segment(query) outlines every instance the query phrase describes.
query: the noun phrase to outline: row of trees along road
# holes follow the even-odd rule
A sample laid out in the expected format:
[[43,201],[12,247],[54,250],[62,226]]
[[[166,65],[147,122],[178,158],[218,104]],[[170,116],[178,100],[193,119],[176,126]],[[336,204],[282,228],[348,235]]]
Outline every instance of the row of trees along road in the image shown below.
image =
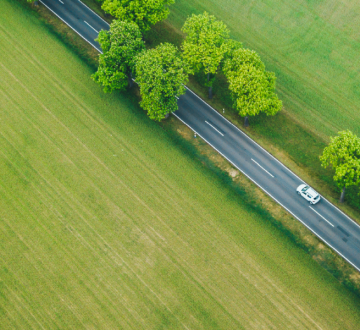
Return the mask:
[[[206,85],[209,89],[209,98],[212,98],[212,86],[218,72],[221,71],[226,77],[235,108],[240,115],[244,117],[244,125],[248,125],[248,116],[254,116],[262,112],[268,115],[275,115],[282,107],[282,103],[274,92],[276,79],[274,73],[267,72],[259,55],[254,51],[242,48],[242,43],[230,39],[230,33],[225,24],[206,12],[200,15],[193,15],[187,19],[182,29],[185,35],[180,53],[174,45],[168,43],[162,44],[155,48],[146,50],[141,32],[150,29],[151,25],[167,17],[169,11],[167,6],[175,1],[170,0],[146,1],[142,0],[105,0],[101,8],[121,20],[112,22],[109,31],[101,31],[97,39],[103,50],[103,54],[99,55],[99,68],[92,78],[103,87],[104,92],[111,92],[115,90],[123,90],[132,85],[132,79],[134,75],[140,88],[141,100],[140,104],[147,112],[151,119],[159,121],[165,118],[170,113],[178,109],[176,97],[185,93],[184,85],[188,82],[188,74],[202,73],[207,76]],[[352,185],[360,185],[360,139],[348,131],[343,131],[336,137],[331,139],[329,146],[325,148],[320,159],[323,167],[332,166],[335,171],[334,180],[342,190],[340,201],[344,201],[345,189]]]
[[265,66],[257,52],[242,48],[242,44],[230,38],[230,32],[224,23],[218,20],[213,16],[205,12],[203,15],[193,15],[187,19],[182,29],[186,36],[182,46],[182,56],[189,65],[191,75],[202,70],[207,76],[207,86],[209,89],[209,98],[212,98],[212,86],[217,72],[221,67],[228,81],[232,98],[234,102],[234,106],[240,115],[244,117],[244,124],[248,127],[248,116],[253,116],[263,112],[268,115],[275,115],[282,107],[282,103],[274,92],[276,79],[274,74],[265,71]]
[[[161,120],[170,113],[178,109],[175,97],[184,94],[186,89],[178,87],[188,81],[188,75],[203,72],[207,77],[207,87],[209,87],[209,98],[212,98],[212,85],[219,70],[223,70],[228,80],[231,93],[235,107],[241,116],[245,116],[245,125],[248,117],[263,112],[269,115],[275,115],[283,105],[274,92],[275,86],[275,75],[265,71],[265,65],[254,51],[243,49],[241,43],[230,38],[230,33],[225,24],[207,13],[192,16],[187,19],[182,29],[186,36],[181,47],[182,52],[178,51],[175,46],[168,44],[158,46],[155,50],[145,50],[140,30],[146,30],[159,19],[167,16],[169,1],[159,1],[155,11],[151,8],[147,11],[145,2],[135,1],[133,6],[128,5],[129,1],[106,0],[101,7],[119,18],[128,10],[140,10],[140,4],[144,7],[141,11],[148,19],[142,18],[141,29],[138,24],[139,17],[133,13],[128,15],[126,21],[114,21],[110,26],[110,32],[101,31],[97,39],[103,50],[103,54],[99,56],[99,67],[97,72],[93,75],[93,79],[102,85],[105,92],[109,92],[126,89],[126,75],[131,86],[131,75],[135,74],[142,98],[141,104],[151,118],[155,120]],[[157,18],[149,18],[157,11]],[[141,59],[141,66],[136,64]],[[132,21],[134,14],[137,18]],[[181,64],[181,70],[177,69]]]

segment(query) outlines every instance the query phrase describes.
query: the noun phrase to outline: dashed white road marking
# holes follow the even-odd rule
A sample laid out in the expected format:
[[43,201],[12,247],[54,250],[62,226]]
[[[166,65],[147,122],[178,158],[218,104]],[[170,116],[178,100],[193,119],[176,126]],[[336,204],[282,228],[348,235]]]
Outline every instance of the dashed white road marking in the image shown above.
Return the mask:
[[179,97],[177,96],[174,97],[179,100]]
[[63,4],[65,3],[61,0],[58,1],[62,4]]
[[206,123],[210,126],[222,136],[223,136],[225,135],[221,133],[221,132],[208,122],[206,120],[205,123]]
[[333,227],[335,226],[325,218],[319,213],[310,206],[309,205],[310,209],[311,209],[323,219],[329,224]]
[[102,20],[105,24],[110,27],[109,23],[106,21],[91,9],[85,4],[80,0],[77,1],[89,10],[96,16]]
[[88,23],[85,21],[84,21],[87,25],[97,33],[99,33],[99,31],[98,31],[94,28]]
[[273,178],[274,178],[274,176],[259,164],[253,159],[251,158],[252,161],[256,164],[262,169],[269,175]]

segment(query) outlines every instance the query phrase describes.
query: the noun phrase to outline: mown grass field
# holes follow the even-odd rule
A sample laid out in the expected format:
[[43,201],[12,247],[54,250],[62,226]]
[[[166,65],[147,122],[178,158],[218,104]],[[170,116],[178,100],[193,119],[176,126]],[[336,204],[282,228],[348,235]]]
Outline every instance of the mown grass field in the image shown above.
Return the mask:
[[253,49],[260,53],[269,70],[276,72],[279,97],[284,101],[285,109],[300,122],[311,128],[314,133],[325,138],[336,133],[340,130],[349,129],[360,135],[360,77],[358,73],[360,66],[359,54],[360,50],[360,28],[358,21],[360,14],[360,2],[353,0],[342,0],[310,1],[306,0],[292,1],[268,0],[253,1],[247,0],[196,0],[192,1],[178,0],[171,8],[171,15],[169,20],[176,28],[180,28],[188,15],[208,11],[227,24],[235,38],[243,42],[245,46]]
[[91,69],[16,1],[8,0],[0,3],[0,33],[0,197],[0,323],[2,329],[79,329],[83,328],[104,329],[134,328],[139,329],[242,329],[266,328],[281,329],[356,329],[360,321],[360,300],[343,287],[268,221],[266,212],[258,212],[249,206],[232,190],[198,161],[158,125],[150,121],[129,96],[105,95],[90,79]]

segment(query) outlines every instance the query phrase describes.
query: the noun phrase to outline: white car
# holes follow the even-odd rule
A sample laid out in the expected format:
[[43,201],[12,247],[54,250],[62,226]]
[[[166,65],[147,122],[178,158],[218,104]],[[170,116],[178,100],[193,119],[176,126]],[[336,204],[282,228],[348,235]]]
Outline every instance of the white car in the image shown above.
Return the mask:
[[312,188],[305,184],[301,184],[297,189],[297,193],[303,197],[312,204],[315,204],[319,202],[320,200],[320,195],[314,190]]

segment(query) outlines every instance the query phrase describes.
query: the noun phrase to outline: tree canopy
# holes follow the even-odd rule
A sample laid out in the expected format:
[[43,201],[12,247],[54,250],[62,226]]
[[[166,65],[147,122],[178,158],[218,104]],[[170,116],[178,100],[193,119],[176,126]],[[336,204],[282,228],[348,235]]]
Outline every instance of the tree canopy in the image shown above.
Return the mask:
[[[334,181],[337,183],[338,187],[343,189],[351,186],[360,184],[360,138],[350,131],[346,130],[338,133],[338,136],[330,138],[330,144],[324,149],[323,153],[320,157],[321,162],[323,167],[331,166],[335,170]],[[343,202],[343,195],[342,200]]]
[[150,118],[159,121],[165,118],[167,114],[178,109],[176,96],[179,96],[185,93],[185,89],[184,84],[188,83],[188,74],[185,64],[179,55],[176,47],[169,43],[161,44],[157,47],[143,52],[137,57],[136,68],[136,82],[140,85],[141,100],[140,105],[147,111]]
[[152,25],[167,18],[170,11],[169,10],[168,6],[174,3],[174,0],[105,0],[102,5],[102,9],[120,20],[125,21],[131,21],[136,23],[139,27],[141,31],[145,31],[150,29]]
[[[182,45],[183,57],[188,64],[192,74],[202,71],[208,76],[207,86],[212,87],[213,79],[210,79],[210,74],[215,75],[223,58],[232,50],[237,47],[238,48],[242,46],[241,43],[234,41],[229,38],[229,31],[225,24],[221,21],[216,20],[215,16],[209,15],[206,11],[202,14],[198,15],[193,15],[186,20],[182,29],[186,36]],[[209,96],[211,96],[210,89],[209,91]]]
[[274,73],[265,71],[265,66],[256,52],[248,49],[239,49],[233,52],[232,57],[226,60],[223,69],[226,77],[229,83],[229,88],[234,101],[234,105],[240,115],[245,117],[250,116],[254,116],[262,112],[268,115],[275,115],[282,107],[282,103],[274,92],[275,86],[276,78]]
[[99,66],[97,72],[92,75],[93,80],[103,86],[104,93],[111,92],[115,90],[121,90],[125,89],[128,83],[128,79],[134,69],[135,63],[135,57],[145,48],[141,33],[137,25],[132,22],[124,22],[115,20],[110,26],[110,31],[100,31],[97,41],[100,43],[103,53],[99,55]]

